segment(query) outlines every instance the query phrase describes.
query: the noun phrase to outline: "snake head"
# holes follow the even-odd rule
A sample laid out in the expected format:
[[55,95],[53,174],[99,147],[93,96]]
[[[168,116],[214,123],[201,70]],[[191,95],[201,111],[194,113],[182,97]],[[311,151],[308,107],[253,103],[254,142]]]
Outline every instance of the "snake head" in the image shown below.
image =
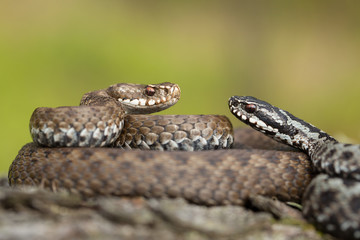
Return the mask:
[[250,96],[234,96],[229,99],[229,107],[232,114],[240,120],[246,124],[257,130],[270,135],[274,135],[279,132],[280,129],[286,127],[286,119],[279,109],[275,107],[264,101],[255,98]]
[[246,124],[259,131],[276,140],[304,150],[309,149],[309,143],[317,140],[337,142],[337,141],[323,131],[308,123],[298,118],[286,111],[272,105],[266,102],[250,96],[234,96],[229,99],[229,108],[233,115]]
[[120,102],[126,113],[133,114],[141,114],[157,112],[165,109],[172,106],[179,100],[180,96],[180,87],[176,84],[165,82],[165,83],[145,85],[141,84],[136,84],[122,83],[113,85],[109,87],[106,91],[110,96],[114,98],[119,102]]

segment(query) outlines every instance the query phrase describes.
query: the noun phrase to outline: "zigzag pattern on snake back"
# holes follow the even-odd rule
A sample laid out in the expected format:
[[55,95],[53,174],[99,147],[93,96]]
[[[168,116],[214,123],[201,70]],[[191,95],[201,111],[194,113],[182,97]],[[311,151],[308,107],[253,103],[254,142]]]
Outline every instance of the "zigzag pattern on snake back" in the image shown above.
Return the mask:
[[315,224],[318,228],[335,236],[345,239],[360,239],[360,145],[356,145],[340,143],[323,131],[283,110],[276,107],[264,101],[248,96],[240,97],[234,96],[229,99],[229,106],[232,113],[240,120],[257,130],[278,141],[282,142],[300,149],[307,153],[316,169],[320,174],[311,183],[307,189],[303,197],[303,213],[306,218]]
[[[56,109],[60,114],[51,113],[52,109],[35,110],[30,122],[34,143],[27,144],[19,152],[9,169],[9,181],[11,186],[28,185],[37,185],[54,190],[65,188],[72,192],[77,192],[85,196],[107,195],[159,197],[182,197],[191,202],[209,205],[244,204],[249,195],[259,194],[278,198],[282,200],[299,202],[305,188],[312,178],[313,170],[306,155],[275,143],[259,134],[250,133],[246,130],[236,131],[235,149],[197,152],[188,152],[194,150],[228,148],[233,145],[232,125],[226,117],[214,115],[151,116],[143,115],[134,115],[133,105],[140,106],[143,113],[145,106],[163,102],[180,97],[178,86],[167,83],[159,85],[147,85],[118,84],[106,89],[85,94],[80,104],[92,106],[68,107]],[[108,143],[112,146],[119,142],[124,143],[125,148],[134,148],[165,150],[187,150],[170,152],[132,151],[114,148],[97,148]],[[248,143],[254,140],[256,147],[272,149],[273,150],[256,150]],[[115,133],[120,126],[124,125],[125,133]],[[110,140],[109,135],[114,135],[117,140]],[[44,147],[43,145],[57,146],[56,148]],[[125,124],[120,124],[125,114]],[[119,113],[108,108],[119,109]],[[131,96],[124,96],[128,91]]]

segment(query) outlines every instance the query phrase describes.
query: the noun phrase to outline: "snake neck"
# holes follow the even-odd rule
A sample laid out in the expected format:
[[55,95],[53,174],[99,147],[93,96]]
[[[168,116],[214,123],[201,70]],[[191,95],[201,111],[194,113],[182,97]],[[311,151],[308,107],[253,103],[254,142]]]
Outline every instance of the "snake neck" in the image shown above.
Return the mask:
[[305,152],[309,156],[316,168],[320,169],[321,161],[323,158],[318,157],[325,151],[329,145],[331,145],[338,142],[331,136],[320,129],[302,120],[283,110],[281,110],[283,114],[287,119],[286,122],[287,126],[282,128],[280,126],[279,131],[272,135],[271,134],[267,135],[275,140],[286,144],[299,149]]

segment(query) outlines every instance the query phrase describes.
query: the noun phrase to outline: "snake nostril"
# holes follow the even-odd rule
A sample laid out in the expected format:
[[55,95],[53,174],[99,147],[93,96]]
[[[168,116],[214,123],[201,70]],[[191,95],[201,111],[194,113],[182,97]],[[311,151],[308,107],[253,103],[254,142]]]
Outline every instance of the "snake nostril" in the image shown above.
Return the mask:
[[155,93],[155,89],[153,87],[147,86],[146,86],[145,90],[145,94],[148,96],[153,96]]
[[238,107],[239,104],[240,103],[231,99],[229,101],[229,106],[232,107]]

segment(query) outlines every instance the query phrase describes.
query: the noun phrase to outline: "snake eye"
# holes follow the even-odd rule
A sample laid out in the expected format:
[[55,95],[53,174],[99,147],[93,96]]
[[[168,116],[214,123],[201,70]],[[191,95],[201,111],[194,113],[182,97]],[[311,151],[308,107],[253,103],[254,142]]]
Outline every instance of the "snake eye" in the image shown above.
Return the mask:
[[244,108],[247,113],[254,113],[257,109],[256,105],[254,104],[246,104]]
[[153,96],[155,93],[155,89],[153,87],[147,86],[145,89],[145,94],[148,96]]

